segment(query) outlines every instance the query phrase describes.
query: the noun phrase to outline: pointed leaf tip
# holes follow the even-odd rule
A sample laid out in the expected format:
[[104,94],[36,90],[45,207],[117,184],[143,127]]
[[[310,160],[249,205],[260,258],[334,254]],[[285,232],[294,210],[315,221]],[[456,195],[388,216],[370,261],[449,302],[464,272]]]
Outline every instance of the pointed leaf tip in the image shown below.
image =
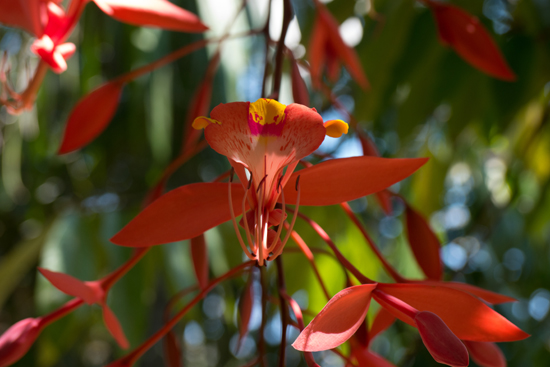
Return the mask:
[[425,275],[430,279],[439,280],[442,278],[443,272],[442,262],[440,256],[440,242],[424,217],[407,204],[406,209],[406,219],[407,235],[410,246],[417,261]]
[[[198,236],[207,230],[231,219],[228,200],[228,183],[196,183],[183,186],[169,192],[162,196],[147,207],[110,240],[114,243],[122,246],[135,247],[146,247],[189,239]],[[241,212],[244,189],[240,183],[232,185],[232,198],[235,215],[239,216]]]
[[499,347],[495,343],[485,342],[478,342],[464,341],[465,344],[468,350],[473,361],[477,364],[482,367],[506,367],[507,365],[505,357]]
[[415,318],[415,322],[421,337],[426,347],[432,356],[437,362],[449,365],[455,367],[467,367],[469,363],[469,358],[467,350],[463,343],[452,332],[443,321],[440,317],[433,313],[424,311],[417,314]]
[[297,350],[310,352],[328,350],[336,347],[347,341],[356,331],[363,321],[368,310],[371,298],[371,292],[376,288],[376,284],[366,284],[350,287],[345,289],[336,294],[301,333],[292,345]]
[[406,178],[427,162],[428,158],[397,159],[362,156],[329,160],[293,173],[284,189],[285,199],[288,204],[296,204],[297,194],[295,188],[297,177],[301,175],[300,184],[301,190],[300,205],[320,206],[337,204],[369,195],[384,189]]
[[55,287],[64,293],[72,296],[80,298],[89,304],[92,304],[100,301],[103,295],[102,289],[91,287],[87,284],[69,275],[59,272],[55,272],[39,267],[38,269],[43,276]]
[[101,86],[82,98],[77,104],[70,114],[58,154],[65,154],[74,151],[83,147],[92,141],[103,132],[110,122],[116,111],[124,84],[120,82],[112,81]]
[[119,322],[117,318],[110,308],[105,304],[102,306],[103,312],[103,316],[106,327],[122,349],[129,349],[129,343]]
[[145,26],[152,26],[170,30],[186,32],[203,32],[209,29],[204,25],[196,15],[165,0],[93,0],[100,9],[108,15],[120,21],[130,24]]
[[499,79],[507,81],[516,81],[516,76],[507,63],[497,45],[476,17],[455,6],[434,1],[427,2],[432,9],[437,25],[440,39],[443,43],[447,44],[455,50],[462,58],[473,66],[485,73]]
[[204,234],[198,236],[191,239],[190,247],[193,264],[196,277],[198,282],[201,289],[205,289],[208,284],[209,279],[208,254]]

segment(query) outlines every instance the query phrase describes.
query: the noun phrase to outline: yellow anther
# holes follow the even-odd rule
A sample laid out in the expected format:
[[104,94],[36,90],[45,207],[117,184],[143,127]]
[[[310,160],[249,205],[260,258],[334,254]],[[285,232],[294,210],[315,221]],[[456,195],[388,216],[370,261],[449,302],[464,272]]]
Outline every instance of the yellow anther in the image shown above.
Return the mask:
[[199,130],[206,128],[208,125],[213,123],[221,125],[221,122],[218,121],[213,119],[202,116],[198,117],[193,121],[192,126],[194,129]]
[[341,137],[343,134],[347,134],[349,127],[347,123],[341,120],[331,120],[326,122],[325,121],[324,125],[326,129],[326,135],[330,137],[337,138]]

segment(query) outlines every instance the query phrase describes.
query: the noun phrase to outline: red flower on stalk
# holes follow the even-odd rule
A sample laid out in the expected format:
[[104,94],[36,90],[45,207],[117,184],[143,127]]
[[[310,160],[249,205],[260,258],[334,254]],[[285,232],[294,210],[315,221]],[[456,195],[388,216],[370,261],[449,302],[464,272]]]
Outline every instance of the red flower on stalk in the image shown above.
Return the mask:
[[[144,247],[193,238],[207,230],[229,220],[233,222],[240,243],[246,255],[260,264],[272,260],[280,255],[291,233],[296,214],[291,222],[289,230],[281,241],[282,223],[286,219],[285,206],[289,204],[297,206],[302,205],[332,205],[351,200],[379,191],[407,177],[425,163],[427,159],[388,159],[373,157],[357,157],[331,160],[294,172],[298,162],[318,148],[326,136],[338,137],[347,132],[347,124],[339,120],[334,120],[323,123],[321,116],[314,110],[298,104],[283,105],[274,100],[260,99],[254,103],[242,102],[222,104],[213,109],[210,118],[202,117],[195,119],[193,127],[205,129],[205,138],[213,149],[226,156],[240,179],[240,183],[197,183],[184,186],[167,193],[151,204],[110,240],[117,244],[132,247]],[[246,232],[246,244],[238,231],[236,216],[244,214],[241,221]],[[281,204],[281,209],[276,208],[277,203]],[[271,226],[279,226],[277,231]]]
[[317,15],[313,29],[309,47],[310,55],[310,70],[313,83],[318,88],[321,84],[322,74],[324,66],[326,65],[329,79],[332,81],[338,80],[340,69],[340,63],[343,63],[346,68],[358,84],[364,89],[369,88],[369,83],[363,70],[359,59],[354,49],[345,44],[340,35],[338,24],[323,4],[316,2],[317,11]]

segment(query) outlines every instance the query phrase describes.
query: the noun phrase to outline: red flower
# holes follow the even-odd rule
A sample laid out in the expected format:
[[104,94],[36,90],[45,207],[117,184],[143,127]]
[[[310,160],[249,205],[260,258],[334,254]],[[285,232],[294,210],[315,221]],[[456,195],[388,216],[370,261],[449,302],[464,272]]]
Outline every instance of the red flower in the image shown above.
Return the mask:
[[[405,178],[425,163],[426,159],[388,159],[372,157],[358,157],[330,160],[294,173],[299,160],[310,154],[319,147],[326,135],[337,137],[347,132],[347,124],[338,120],[323,122],[321,116],[314,110],[298,104],[283,105],[274,100],[261,99],[253,103],[239,102],[218,105],[211,113],[211,118],[199,117],[193,123],[194,128],[205,128],[205,138],[213,149],[226,156],[240,179],[241,183],[199,183],[183,186],[164,195],[144,210],[120,232],[111,239],[114,243],[125,246],[142,247],[193,238],[213,227],[232,219],[241,245],[246,255],[262,264],[277,257],[281,253],[292,230],[281,240],[282,223],[285,218],[285,205],[331,205],[355,199],[381,190]],[[236,216],[246,213],[242,219],[247,235],[248,247],[237,228]],[[274,208],[278,202],[282,204],[282,210]],[[280,226],[276,232],[271,226]]]

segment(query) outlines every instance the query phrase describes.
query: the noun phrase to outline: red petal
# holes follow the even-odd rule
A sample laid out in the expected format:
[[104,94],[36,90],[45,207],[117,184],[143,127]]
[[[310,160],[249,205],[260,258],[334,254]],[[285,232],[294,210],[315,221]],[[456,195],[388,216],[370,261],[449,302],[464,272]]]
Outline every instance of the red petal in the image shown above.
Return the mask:
[[14,363],[24,356],[33,344],[41,331],[40,320],[33,318],[27,318],[15,323],[0,336],[0,367],[7,367]]
[[200,20],[196,15],[175,5],[168,1],[164,0],[93,0],[96,4],[103,12],[116,19],[123,22],[136,25],[154,26],[164,29],[187,32],[203,32],[208,29]]
[[508,81],[513,81],[517,78],[503,57],[498,47],[476,17],[455,6],[431,1],[429,3],[437,23],[440,38],[442,42],[448,44],[465,60],[473,66],[490,75],[497,78]]
[[327,350],[337,347],[349,339],[363,322],[369,306],[371,297],[371,292],[376,288],[376,284],[367,284],[347,288],[336,294],[325,306],[320,312],[301,333],[292,345],[297,350],[310,352]]
[[502,352],[498,346],[494,343],[484,342],[480,342],[464,341],[465,344],[474,362],[482,367],[506,367],[507,365],[506,360]]
[[[465,340],[478,341],[492,341],[496,342],[520,340],[529,336],[506,319],[477,298],[467,293],[449,287],[419,284],[381,284],[377,287],[382,291],[401,300],[420,311],[429,311],[438,315],[458,338]],[[413,320],[394,314],[401,319],[414,326]]]
[[384,331],[392,325],[396,318],[389,311],[384,308],[380,308],[380,309],[374,319],[373,323],[369,332],[369,337],[371,341],[380,333]]
[[[231,219],[228,201],[228,183],[197,183],[183,186],[169,192],[161,197],[146,208],[140,213],[118,233],[110,240],[114,243],[123,246],[134,247],[144,247],[184,240],[195,237],[214,227]],[[241,203],[245,192],[241,184],[232,184],[233,198],[233,205],[236,217],[241,214]]]
[[164,337],[164,346],[166,366],[169,367],[182,367],[183,365],[181,359],[182,353],[181,348],[177,339],[173,331],[171,331]]
[[291,74],[292,84],[292,92],[293,98],[295,103],[298,103],[309,107],[310,100],[309,99],[309,93],[306,85],[300,73],[298,64],[295,59],[291,55],[290,59],[292,70]]
[[319,16],[326,28],[326,32],[336,56],[340,58],[351,75],[360,86],[364,89],[369,88],[369,83],[363,69],[358,56],[354,49],[345,44],[340,35],[338,24],[327,9],[323,6],[319,5],[318,8]]
[[92,304],[100,301],[103,297],[103,293],[100,288],[94,288],[83,282],[69,275],[59,272],[55,272],[42,268],[37,268],[41,273],[51,284],[64,293],[76,297],[80,298],[89,304]]
[[65,154],[81,148],[95,139],[107,126],[111,120],[117,108],[119,99],[124,83],[114,81],[103,85],[81,99],[71,113],[68,120],[61,146],[59,150],[59,154]]
[[191,239],[190,247],[194,268],[195,274],[197,278],[200,288],[203,289],[208,285],[209,281],[209,271],[208,256],[207,247],[205,242],[204,233],[198,236]]
[[425,219],[416,211],[407,204],[406,213],[407,236],[410,246],[417,261],[424,273],[429,279],[440,280],[443,274],[443,270],[440,255],[440,244],[438,239]]
[[350,157],[352,158],[333,159],[293,173],[284,190],[286,204],[295,204],[297,196],[295,188],[297,176],[300,176],[300,184],[301,192],[300,205],[311,205],[315,206],[332,205],[356,199],[376,192],[386,188],[406,178],[427,162],[427,158],[405,159],[394,159],[374,157]]
[[102,308],[103,308],[103,316],[106,327],[117,342],[121,348],[125,349],[129,348],[129,343],[125,336],[121,326],[118,320],[115,315],[105,303]]
[[415,318],[415,322],[421,337],[425,345],[432,356],[437,362],[456,367],[466,367],[469,363],[468,351],[462,342],[456,337],[439,316],[430,312],[419,312]]
[[465,292],[470,293],[478,297],[491,304],[500,304],[509,302],[513,302],[517,301],[516,299],[480,288],[466,283],[456,282],[445,282],[425,281],[419,283],[437,286],[440,286],[452,288]]

